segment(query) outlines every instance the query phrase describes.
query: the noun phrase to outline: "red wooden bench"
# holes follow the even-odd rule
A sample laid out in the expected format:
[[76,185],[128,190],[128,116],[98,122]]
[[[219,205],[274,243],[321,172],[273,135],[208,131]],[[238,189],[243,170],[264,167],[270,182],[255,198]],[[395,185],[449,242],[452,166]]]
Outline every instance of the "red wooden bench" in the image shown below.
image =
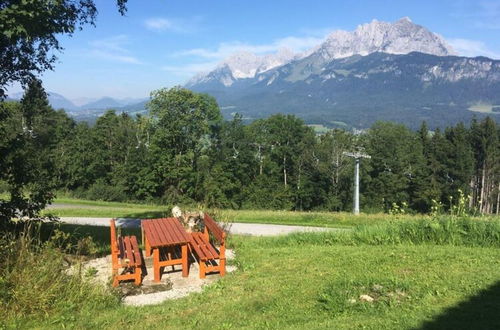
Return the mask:
[[[208,214],[204,214],[204,223],[205,227],[203,233],[197,232],[191,233],[189,244],[191,250],[194,251],[198,258],[199,266],[199,274],[200,278],[205,278],[207,273],[219,271],[221,277],[225,275],[226,258],[225,257],[225,240],[226,234],[212,218]],[[210,234],[218,242],[219,248],[212,244],[210,240]],[[218,258],[219,262],[215,263]]]
[[142,258],[136,236],[116,236],[116,230],[115,219],[110,220],[112,267],[113,285],[114,287],[118,286],[119,281],[130,280],[134,280],[135,285],[140,285],[142,281]]

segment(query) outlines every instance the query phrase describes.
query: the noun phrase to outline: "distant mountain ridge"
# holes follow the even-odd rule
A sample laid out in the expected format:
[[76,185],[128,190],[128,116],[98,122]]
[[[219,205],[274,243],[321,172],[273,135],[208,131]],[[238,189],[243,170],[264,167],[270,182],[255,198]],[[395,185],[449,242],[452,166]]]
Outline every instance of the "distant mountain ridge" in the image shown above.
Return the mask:
[[375,21],[361,25],[353,32],[335,31],[321,44],[302,54],[297,54],[286,63],[261,71],[246,66],[246,72],[255,72],[254,76],[237,77],[235,65],[229,66],[225,60],[212,71],[189,82],[187,86],[196,91],[208,93],[216,97],[227,118],[237,112],[249,119],[261,118],[277,112],[297,114],[309,123],[332,125],[340,124],[358,128],[367,128],[376,120],[398,121],[415,128],[425,119],[431,127],[445,126],[461,121],[468,121],[474,116],[500,115],[500,61],[482,57],[470,58],[455,56],[455,52],[442,37],[413,22],[408,18],[403,18],[393,23]]
[[419,25],[413,23],[407,16],[393,23],[374,20],[370,23],[360,25],[352,32],[340,30],[332,32],[323,43],[305,52],[294,54],[291,50],[281,49],[275,54],[268,54],[259,56],[249,52],[239,52],[232,55],[223,61],[213,71],[198,74],[186,83],[186,87],[193,87],[203,84],[221,84],[227,87],[231,86],[236,80],[254,78],[258,75],[275,68],[304,58],[314,54],[317,59],[316,64],[326,63],[332,60],[357,55],[366,55],[377,52],[382,52],[392,54],[406,54],[412,52],[420,52],[440,56],[455,55],[453,48],[440,36]]
[[[51,91],[47,92],[50,105],[55,109],[64,109],[73,113],[75,112],[89,110],[104,110],[112,108],[119,109],[125,107],[132,108],[136,108],[135,105],[142,104],[150,98],[133,98],[117,99],[109,97],[104,97],[97,99],[88,98],[89,101],[82,104],[78,105],[62,95]],[[20,92],[18,93],[14,93],[8,96],[8,99],[15,100],[20,100],[24,94]]]

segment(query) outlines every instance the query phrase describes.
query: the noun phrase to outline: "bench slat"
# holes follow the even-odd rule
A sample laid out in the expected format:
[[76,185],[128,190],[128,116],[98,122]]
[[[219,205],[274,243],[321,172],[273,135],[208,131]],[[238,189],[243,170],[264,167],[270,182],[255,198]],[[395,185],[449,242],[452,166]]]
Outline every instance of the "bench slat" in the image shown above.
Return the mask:
[[219,254],[215,248],[214,248],[210,242],[204,241],[206,240],[202,237],[204,236],[200,234],[199,236],[201,241],[201,244],[203,244],[203,247],[207,250],[209,255],[211,255],[211,258],[214,259],[219,258]]
[[127,237],[124,237],[125,248],[126,256],[129,261],[129,265],[132,266],[136,265],[135,264],[135,258],[130,241],[130,237],[129,236],[125,236]]
[[207,246],[207,242],[205,242],[201,235],[196,235],[195,241],[196,240],[199,247],[203,252],[207,259],[212,259],[217,258],[217,256],[212,254],[210,250]]
[[201,260],[205,260],[207,259],[205,254],[204,253],[199,247],[194,238],[191,238],[189,242],[190,246],[194,249],[196,253]]
[[139,247],[136,236],[130,236],[130,240],[132,247],[135,259],[135,265],[140,266],[142,265],[142,259],[140,253]]
[[216,222],[206,213],[205,212],[204,219],[204,223],[205,225],[216,239],[220,242],[222,242],[223,241],[225,237],[225,233],[224,232]]

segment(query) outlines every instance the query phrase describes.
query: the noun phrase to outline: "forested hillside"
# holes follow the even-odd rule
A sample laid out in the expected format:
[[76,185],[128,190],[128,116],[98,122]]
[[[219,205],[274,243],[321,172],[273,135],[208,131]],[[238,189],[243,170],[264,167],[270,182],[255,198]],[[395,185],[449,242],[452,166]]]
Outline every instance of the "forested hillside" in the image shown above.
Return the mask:
[[197,203],[226,208],[255,208],[301,210],[350,210],[352,206],[353,160],[342,153],[346,151],[363,151],[373,157],[361,162],[361,205],[364,210],[389,210],[397,206],[420,212],[429,212],[433,206],[446,208],[463,194],[471,197],[469,206],[483,213],[499,213],[500,155],[500,126],[489,118],[430,132],[424,122],[417,132],[402,125],[386,122],[376,122],[367,132],[357,134],[337,129],[318,135],[300,119],[292,115],[277,114],[245,125],[239,115],[230,121],[224,121],[216,101],[206,94],[199,94],[180,87],[155,91],[149,104],[149,116],[134,117],[109,111],[92,126],[74,121],[62,111],[55,111],[49,106],[41,85],[31,85],[21,102],[8,102],[2,111],[0,146],[7,157],[1,170],[0,189],[11,192],[14,199],[24,198],[31,202],[50,200],[52,191],[66,191],[83,198],[123,201],[128,200],[192,204]]

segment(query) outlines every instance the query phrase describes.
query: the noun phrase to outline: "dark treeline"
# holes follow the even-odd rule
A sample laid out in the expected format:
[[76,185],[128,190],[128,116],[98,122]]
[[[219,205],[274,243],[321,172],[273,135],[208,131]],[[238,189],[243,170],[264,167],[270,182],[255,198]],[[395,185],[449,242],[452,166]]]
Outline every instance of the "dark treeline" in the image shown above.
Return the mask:
[[14,198],[29,203],[51,198],[50,191],[65,190],[77,197],[116,201],[144,201],[188,204],[201,203],[207,206],[231,208],[256,208],[298,210],[352,210],[354,160],[343,154],[347,151],[363,151],[372,157],[361,162],[361,205],[364,210],[389,210],[396,205],[420,212],[428,212],[439,203],[446,209],[460,198],[461,193],[471,196],[468,206],[482,213],[499,213],[500,155],[500,127],[490,118],[429,133],[424,122],[419,131],[415,132],[402,125],[386,122],[377,123],[364,133],[356,134],[342,130],[333,130],[319,136],[296,116],[279,114],[244,125],[240,116],[225,122],[213,97],[180,88],[164,89],[153,92],[149,105],[150,115],[133,117],[109,111],[92,125],[74,122],[64,112],[51,109],[40,84],[32,84],[20,103],[5,103],[2,111],[0,152],[8,156],[1,164],[3,191],[10,191]]

